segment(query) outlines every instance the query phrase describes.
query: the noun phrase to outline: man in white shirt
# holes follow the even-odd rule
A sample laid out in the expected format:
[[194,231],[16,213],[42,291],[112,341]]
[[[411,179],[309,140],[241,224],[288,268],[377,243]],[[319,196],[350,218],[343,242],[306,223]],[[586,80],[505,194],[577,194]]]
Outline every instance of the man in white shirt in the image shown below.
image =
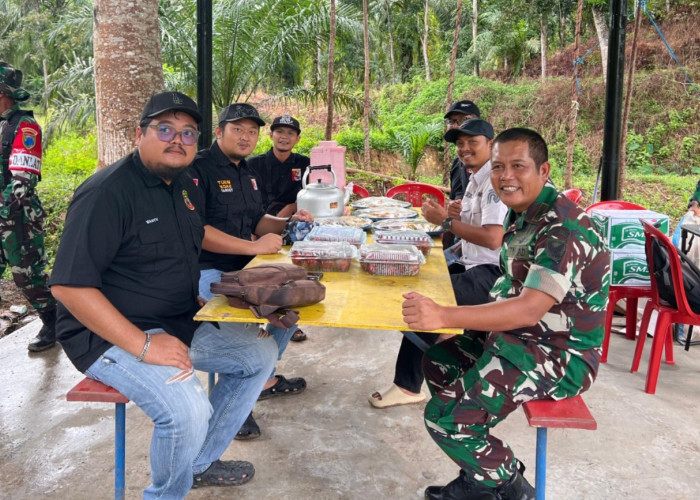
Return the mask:
[[[449,268],[457,305],[478,305],[489,301],[489,292],[501,273],[498,263],[503,236],[503,221],[508,210],[496,194],[490,180],[490,156],[494,130],[490,123],[479,118],[472,118],[462,123],[459,128],[448,130],[444,137],[446,141],[455,143],[458,157],[464,166],[473,172],[462,200],[451,201],[447,209],[431,200],[423,202],[422,209],[424,218],[434,224],[441,224],[445,230],[451,232],[462,239],[462,257]],[[405,337],[401,345],[396,363],[394,385],[383,393],[375,392],[368,397],[372,406],[380,408],[420,402],[426,398],[420,389],[424,379],[421,366],[423,351]],[[439,338],[436,334],[419,332],[415,334],[431,346]]]

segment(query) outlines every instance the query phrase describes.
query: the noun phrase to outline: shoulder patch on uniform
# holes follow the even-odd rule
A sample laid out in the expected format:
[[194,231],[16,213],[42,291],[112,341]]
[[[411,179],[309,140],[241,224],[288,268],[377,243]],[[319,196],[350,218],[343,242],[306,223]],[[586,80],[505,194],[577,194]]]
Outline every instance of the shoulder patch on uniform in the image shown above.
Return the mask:
[[22,171],[26,171],[40,175],[41,173],[42,150],[41,145],[41,131],[38,124],[22,122],[17,130],[10,154],[9,163],[9,170]]
[[546,255],[554,262],[560,262],[564,256],[567,248],[570,231],[566,228],[562,227],[555,227],[547,235],[547,241],[545,247]]

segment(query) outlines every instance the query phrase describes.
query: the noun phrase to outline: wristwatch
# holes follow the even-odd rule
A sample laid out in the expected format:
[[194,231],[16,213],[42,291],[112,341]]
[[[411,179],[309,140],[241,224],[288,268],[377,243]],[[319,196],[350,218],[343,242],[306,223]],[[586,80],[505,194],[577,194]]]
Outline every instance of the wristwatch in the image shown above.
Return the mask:
[[445,231],[450,232],[452,227],[452,225],[453,217],[448,217],[442,221],[441,226]]

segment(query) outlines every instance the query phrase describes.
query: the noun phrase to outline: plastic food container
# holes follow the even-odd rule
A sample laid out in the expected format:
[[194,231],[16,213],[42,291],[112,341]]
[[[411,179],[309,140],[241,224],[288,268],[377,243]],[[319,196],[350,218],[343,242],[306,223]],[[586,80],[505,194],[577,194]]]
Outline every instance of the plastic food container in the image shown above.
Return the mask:
[[406,208],[411,206],[410,202],[403,201],[386,197],[368,197],[357,200],[349,205],[356,209],[374,208],[401,207]]
[[346,242],[359,248],[360,245],[366,242],[366,234],[363,229],[356,227],[317,226],[315,226],[304,239],[308,241],[345,242]]
[[353,211],[351,215],[369,218],[373,220],[373,221],[385,219],[407,219],[416,218],[418,214],[417,212],[408,208],[398,207],[374,207],[376,208],[358,209]]
[[441,226],[433,224],[423,219],[384,219],[372,223],[372,228],[373,232],[396,230],[394,231],[402,231],[417,230],[426,232],[430,236],[438,236],[444,232]]
[[293,264],[301,266],[310,271],[335,272],[346,272],[350,269],[351,261],[357,254],[357,248],[346,242],[298,241],[293,244],[288,254],[291,259]]
[[319,226],[354,227],[358,227],[366,231],[372,224],[372,220],[366,218],[347,215],[348,216],[330,217],[323,217],[317,218],[313,221]]
[[433,246],[433,242],[431,237],[426,232],[422,231],[411,230],[409,231],[382,231],[374,234],[374,240],[376,243],[387,244],[414,245],[422,252],[425,257],[428,257]]
[[384,276],[414,276],[419,273],[420,267],[425,261],[423,254],[414,245],[389,245],[376,243],[361,246],[359,261],[362,269],[370,274]]

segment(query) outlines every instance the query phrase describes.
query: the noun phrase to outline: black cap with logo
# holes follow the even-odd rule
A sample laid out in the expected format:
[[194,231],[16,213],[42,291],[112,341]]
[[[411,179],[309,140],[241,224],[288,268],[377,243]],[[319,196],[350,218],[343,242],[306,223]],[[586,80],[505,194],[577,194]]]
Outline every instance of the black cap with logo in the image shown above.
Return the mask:
[[452,104],[450,108],[443,118],[447,119],[451,113],[455,113],[466,114],[464,115],[471,114],[480,117],[480,113],[479,109],[476,104],[472,101],[468,100],[461,100],[463,101],[458,101]]
[[490,123],[480,118],[473,118],[467,120],[461,124],[459,128],[455,129],[451,129],[446,132],[444,136],[445,141],[455,143],[460,134],[464,134],[474,136],[485,136],[490,140],[494,138],[494,129]]
[[143,110],[141,120],[157,116],[167,111],[181,111],[186,113],[193,117],[198,124],[203,120],[195,101],[186,95],[179,92],[163,92],[154,95],[150,98]]
[[256,122],[260,126],[265,126],[265,121],[261,119],[257,110],[252,105],[245,103],[234,103],[223,109],[219,116],[219,123],[224,122],[232,122],[244,119],[250,119]]
[[301,132],[299,121],[290,115],[282,115],[274,118],[273,122],[270,127],[271,131],[279,127],[287,127],[296,130],[297,134],[300,134]]

